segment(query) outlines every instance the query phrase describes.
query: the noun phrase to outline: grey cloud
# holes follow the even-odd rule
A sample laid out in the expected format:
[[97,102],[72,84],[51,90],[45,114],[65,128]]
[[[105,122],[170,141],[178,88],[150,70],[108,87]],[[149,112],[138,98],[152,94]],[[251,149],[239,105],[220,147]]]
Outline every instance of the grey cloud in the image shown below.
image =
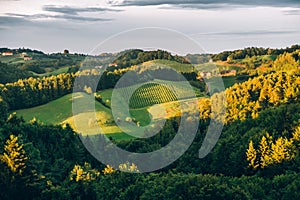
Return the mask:
[[78,15],[78,13],[87,12],[100,12],[111,11],[116,12],[121,11],[123,10],[112,9],[108,8],[94,7],[80,8],[76,7],[62,6],[45,5],[44,7],[43,5],[43,10],[46,11],[60,13],[68,15]]
[[110,21],[113,19],[106,18],[92,17],[88,17],[80,15],[79,14],[79,13],[98,12],[114,11],[115,12],[120,11],[122,10],[115,9],[96,7],[88,7],[84,8],[84,7],[81,8],[77,7],[61,6],[45,5],[47,6],[43,6],[43,10],[45,11],[57,13],[58,14],[36,14],[30,15],[24,14],[10,13],[6,13],[6,15],[11,17],[16,21],[25,20],[29,21],[41,19],[48,19],[53,20],[57,19],[70,20],[80,22],[80,21],[85,22],[97,22],[106,21]]
[[221,32],[217,32],[203,33],[191,34],[191,36],[222,36],[226,35],[231,36],[243,36],[260,35],[275,35],[290,34],[299,32],[294,30],[278,31],[260,30],[255,30],[253,31],[239,31]]
[[0,24],[1,26],[6,25],[11,25],[22,24],[28,22],[28,21],[24,19],[19,17],[5,16],[0,16]]
[[[246,0],[248,1],[242,0],[189,0],[138,0],[124,0],[123,2],[119,3],[112,1],[108,2],[112,5],[119,6],[140,6],[167,5],[172,5],[186,7],[190,8],[194,6],[195,5],[214,5],[227,6],[238,5],[245,6],[243,5],[252,6],[260,6],[281,7],[300,7],[300,1],[298,0],[284,0],[286,1],[278,0]],[[205,6],[204,6],[200,8],[205,8]]]
[[67,20],[84,21],[96,22],[103,21],[111,21],[112,19],[103,18],[87,17],[76,15],[57,15],[39,14],[30,15],[20,14],[10,13],[6,13],[6,15],[11,16],[13,16],[10,18],[13,18],[27,21],[41,19],[63,19]]
[[30,21],[20,17],[10,16],[0,16],[0,30],[7,30],[17,26],[22,27],[26,27],[31,26],[34,24]]
[[235,5],[223,4],[219,3],[221,4],[181,4],[169,6],[161,6],[160,9],[192,9],[209,10],[213,10],[224,9],[222,8],[226,7],[226,9],[231,9],[244,7],[246,5]]
[[70,20],[85,21],[93,22],[108,21],[112,21],[112,19],[104,18],[97,18],[89,17],[85,17],[74,15],[57,15],[59,16],[55,16],[55,18],[60,19],[66,19]]

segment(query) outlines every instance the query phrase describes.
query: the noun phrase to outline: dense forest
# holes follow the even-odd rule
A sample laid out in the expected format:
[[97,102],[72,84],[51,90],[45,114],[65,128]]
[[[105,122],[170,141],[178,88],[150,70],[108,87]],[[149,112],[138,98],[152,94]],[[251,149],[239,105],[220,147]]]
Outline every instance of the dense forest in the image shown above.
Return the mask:
[[163,59],[167,60],[174,61],[181,63],[189,63],[189,61],[183,57],[182,56],[174,55],[166,51],[161,50],[151,51],[144,51],[139,49],[135,49],[133,50],[129,50],[124,52],[117,56],[117,58],[112,62],[117,65],[109,68],[110,71],[114,71],[112,70],[126,68],[131,66],[140,64],[147,61],[159,59]]
[[[251,75],[248,80],[235,84],[224,91],[216,92],[209,98],[200,98],[198,104],[200,117],[192,120],[199,120],[199,127],[195,138],[189,149],[176,161],[165,168],[149,173],[138,173],[140,168],[133,163],[124,163],[117,166],[106,166],[97,161],[85,148],[76,132],[68,125],[46,125],[36,119],[26,122],[11,112],[18,109],[40,105],[72,92],[75,77],[89,80],[90,85],[81,85],[84,92],[91,93],[91,85],[96,84],[95,90],[112,88],[123,74],[130,70],[130,66],[152,59],[165,59],[168,53],[151,52],[152,57],[147,58],[144,52],[136,50],[120,57],[118,66],[124,67],[105,71],[98,84],[94,83],[99,77],[95,70],[59,74],[55,76],[28,78],[0,85],[0,199],[250,199],[300,199],[300,177],[300,83],[299,58],[295,56],[298,52],[300,47],[296,45],[286,49],[274,49],[250,48],[229,52],[225,59],[225,52],[213,56],[214,59],[227,60],[228,55],[236,54],[233,60],[262,55],[276,55],[276,59],[270,62],[270,68],[263,73]],[[146,139],[136,139],[120,141],[111,140],[120,147],[129,151],[141,153],[151,152],[167,145],[175,136],[182,119],[178,116],[167,120],[162,130],[154,136]],[[211,119],[211,102],[222,94],[226,96],[225,104],[226,110],[225,117],[219,119],[225,124],[220,138],[212,152],[202,159],[197,158]],[[158,76],[164,72],[157,70],[132,75],[133,77]],[[97,135],[80,137],[87,142],[105,136]],[[185,76],[190,81],[197,81],[195,72]],[[168,59],[180,62],[188,62],[175,56]],[[117,171],[118,168],[125,172]]]

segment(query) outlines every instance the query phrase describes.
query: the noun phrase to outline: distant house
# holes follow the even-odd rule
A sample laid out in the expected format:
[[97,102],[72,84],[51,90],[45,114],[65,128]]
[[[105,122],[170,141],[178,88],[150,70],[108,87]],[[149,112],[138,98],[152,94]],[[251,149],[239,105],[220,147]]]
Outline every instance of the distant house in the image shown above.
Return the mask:
[[111,63],[110,62],[109,67],[117,67],[119,65],[115,63]]
[[236,70],[224,70],[220,72],[221,74],[221,76],[236,76]]
[[13,52],[4,52],[3,51],[2,56],[12,56],[13,54]]
[[22,54],[22,56],[26,56],[27,54],[28,53],[24,52],[20,54]]
[[26,56],[23,57],[24,61],[27,61],[32,60],[32,57]]

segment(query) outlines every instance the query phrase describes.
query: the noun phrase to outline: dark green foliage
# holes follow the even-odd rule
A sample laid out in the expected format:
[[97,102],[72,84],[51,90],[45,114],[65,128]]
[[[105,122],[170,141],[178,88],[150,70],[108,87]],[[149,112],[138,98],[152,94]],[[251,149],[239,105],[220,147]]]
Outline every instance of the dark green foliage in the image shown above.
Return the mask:
[[209,61],[211,57],[211,55],[207,54],[188,54],[184,57],[190,62],[188,63],[195,64],[200,64],[209,62]]
[[8,65],[5,63],[0,62],[0,84],[2,84],[10,82],[14,82],[18,80],[18,79],[22,79],[26,78],[30,76],[30,73],[26,71],[21,70],[15,66],[13,65]]
[[19,53],[30,53],[45,54],[41,51],[37,50],[33,50],[26,48],[27,49],[23,48],[15,49],[4,48],[0,48],[0,51],[1,53],[6,52],[13,52],[14,54]]
[[16,174],[9,170],[5,165],[5,163],[0,162],[0,180],[1,190],[0,195],[1,199],[31,199],[34,197],[41,197],[41,195],[50,195],[48,189],[50,181],[54,185],[62,183],[68,176],[69,172],[76,163],[82,163],[86,160],[94,164],[94,159],[91,158],[83,146],[78,137],[69,126],[63,128],[59,126],[48,126],[42,125],[37,122],[33,122],[32,124],[26,124],[14,116],[11,116],[6,123],[1,126],[0,135],[1,140],[0,141],[1,146],[0,153],[3,153],[3,146],[5,141],[11,133],[17,133],[19,139],[20,137],[19,143],[24,145],[24,149],[28,158],[26,161],[26,167],[22,174]]
[[140,64],[147,61],[159,59],[163,59],[167,60],[174,61],[181,63],[189,63],[186,59],[177,55],[171,55],[171,53],[162,50],[152,51],[145,51],[137,49],[135,50],[130,50],[126,51],[113,62],[113,63],[118,65],[108,68],[109,71],[113,71],[116,69],[121,69]]
[[271,48],[264,49],[266,48],[249,47],[241,50],[229,51],[225,51],[221,53],[213,55],[212,56],[213,60],[216,61],[218,60],[225,61],[229,58],[230,59],[234,60],[239,59],[243,59],[247,57],[245,56],[253,57],[253,56],[272,55],[279,55],[284,53],[285,52],[291,53],[295,51],[300,49],[300,46],[298,45],[293,45],[293,46],[285,48],[286,49],[269,49]]
[[8,106],[6,102],[5,102],[1,96],[0,97],[0,121],[3,120],[5,120],[7,118],[8,110]]
[[71,92],[73,88],[73,83],[75,78],[75,74],[60,74],[60,75],[48,77],[49,78],[31,78],[23,80],[20,80],[14,83],[9,83],[4,85],[0,85],[0,94],[4,100],[8,105],[10,110],[14,110],[18,109],[31,107],[43,104],[62,96]]
[[[0,83],[5,83],[18,81],[16,80],[21,79],[27,78],[31,76],[49,76],[53,71],[64,68],[70,68],[70,72],[77,72],[81,62],[85,59],[86,56],[81,54],[67,54],[61,53],[45,54],[41,51],[21,48],[17,49],[0,48],[0,53],[5,52],[11,52],[14,54],[11,56],[0,56]],[[25,56],[32,58],[32,60],[26,61],[24,59]]]

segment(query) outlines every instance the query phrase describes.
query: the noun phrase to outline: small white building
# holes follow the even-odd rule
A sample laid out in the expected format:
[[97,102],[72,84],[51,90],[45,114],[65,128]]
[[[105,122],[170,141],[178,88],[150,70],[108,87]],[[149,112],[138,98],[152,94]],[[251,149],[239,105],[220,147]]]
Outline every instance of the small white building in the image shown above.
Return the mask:
[[110,65],[109,63],[109,67],[117,67],[119,65],[115,63],[111,63]]
[[26,56],[25,55],[23,59],[25,60],[23,61],[26,61],[32,60],[32,57]]
[[12,56],[13,54],[13,52],[4,52],[3,51],[2,56]]

